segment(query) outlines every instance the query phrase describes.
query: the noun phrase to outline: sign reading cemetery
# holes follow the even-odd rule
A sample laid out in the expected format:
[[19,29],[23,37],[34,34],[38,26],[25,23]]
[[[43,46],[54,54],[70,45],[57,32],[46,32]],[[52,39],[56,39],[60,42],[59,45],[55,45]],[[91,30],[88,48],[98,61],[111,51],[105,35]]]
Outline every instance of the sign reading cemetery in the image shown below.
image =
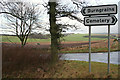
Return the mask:
[[85,26],[89,26],[102,25],[113,25],[117,22],[117,18],[114,16],[97,16],[95,17],[85,17],[84,20],[84,24]]

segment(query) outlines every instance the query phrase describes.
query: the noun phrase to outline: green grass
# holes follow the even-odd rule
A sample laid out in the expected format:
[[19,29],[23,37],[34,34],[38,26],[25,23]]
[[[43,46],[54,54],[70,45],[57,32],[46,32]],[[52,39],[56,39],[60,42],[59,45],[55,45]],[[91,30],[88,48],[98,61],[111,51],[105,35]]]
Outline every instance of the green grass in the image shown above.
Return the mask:
[[[88,34],[72,34],[70,35],[69,35],[63,38],[65,41],[65,42],[78,41],[88,41],[89,38],[88,37],[84,37],[84,36],[88,36]],[[15,36],[2,36],[2,42],[20,42],[20,40]],[[50,38],[48,39],[34,39],[28,38],[27,42],[50,42]],[[100,40],[106,40],[107,38],[94,37],[90,39],[93,41]],[[100,36],[107,36],[105,35],[97,35]],[[94,33],[92,36],[95,35]]]
[[0,42],[2,42],[2,36],[0,36]]
[[30,39],[29,37],[28,42],[50,42],[50,39]]
[[[84,48],[86,49],[81,49],[77,50],[79,49],[75,50],[77,49],[72,50],[62,51],[59,52],[62,53],[88,53],[89,52],[89,48]],[[100,52],[108,52],[108,48],[104,47],[106,48],[91,48],[91,52],[93,53]],[[119,51],[120,49],[113,49],[115,48],[111,49],[111,53],[113,51]]]
[[19,37],[14,36],[2,36],[2,42],[19,42],[21,41],[17,38]]
[[[20,42],[19,38],[15,36],[2,36],[2,42]],[[27,42],[50,42],[50,39],[34,39],[28,38]]]
[[[118,78],[118,65],[112,64],[110,64],[110,74],[107,74],[107,64],[105,63],[95,62],[91,62],[91,73],[89,73],[89,63],[84,61],[59,61],[59,62],[52,67],[51,68],[48,64],[47,66],[48,70],[44,72],[44,71],[37,66],[30,68],[31,67],[24,69],[26,70],[12,72],[8,74],[9,73],[3,73],[3,78]],[[39,71],[35,70],[38,68],[41,70]]]
[[[86,36],[90,36],[87,34],[71,34],[73,35],[69,35],[65,37],[64,36],[65,41],[88,41],[89,37],[83,37]],[[96,37],[90,39],[93,41],[100,40],[105,40],[107,38],[94,38]],[[97,35],[100,36],[107,36],[105,35]],[[92,36],[96,35],[94,34],[92,34]]]

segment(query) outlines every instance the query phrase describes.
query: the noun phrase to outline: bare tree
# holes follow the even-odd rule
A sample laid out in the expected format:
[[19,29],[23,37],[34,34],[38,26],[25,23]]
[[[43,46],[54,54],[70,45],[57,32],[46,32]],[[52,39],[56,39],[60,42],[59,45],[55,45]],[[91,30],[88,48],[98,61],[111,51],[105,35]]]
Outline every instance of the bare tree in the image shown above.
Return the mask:
[[42,12],[40,12],[38,7],[37,6],[39,5],[30,4],[32,3],[20,2],[21,1],[15,2],[6,2],[2,1],[1,3],[0,1],[0,7],[2,11],[1,10],[0,14],[4,14],[7,19],[7,22],[11,29],[12,28],[14,29],[13,33],[14,32],[21,42],[21,45],[24,46],[25,46],[26,43],[29,35],[34,28],[37,28],[35,27],[39,25],[38,24],[39,14]]

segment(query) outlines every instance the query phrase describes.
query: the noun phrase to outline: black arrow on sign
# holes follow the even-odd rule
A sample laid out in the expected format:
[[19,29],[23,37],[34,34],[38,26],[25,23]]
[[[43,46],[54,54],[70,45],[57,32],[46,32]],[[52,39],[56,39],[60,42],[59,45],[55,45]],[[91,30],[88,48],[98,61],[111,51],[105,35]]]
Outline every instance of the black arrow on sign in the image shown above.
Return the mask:
[[81,11],[82,15],[87,14],[85,12],[85,8],[83,7]]
[[[117,14],[117,5],[116,4],[113,4],[109,5],[105,5],[91,6],[87,6],[82,8],[81,11],[82,15],[85,16],[98,15],[102,15],[113,14]],[[115,10],[111,11],[113,10],[109,11],[105,10],[101,12],[97,11],[98,8],[99,10],[104,8],[107,9],[107,8],[111,8]],[[96,11],[92,11],[88,13],[89,8],[90,9],[92,10],[92,9]]]
[[[117,21],[117,18],[113,15],[109,15],[111,16],[100,16],[88,17],[84,17],[84,25],[87,26],[93,26],[106,25],[115,25]],[[107,23],[98,23],[96,22],[97,23],[93,23],[91,22],[87,23],[86,20],[91,20],[102,19],[106,19],[106,18],[110,20],[110,22],[109,23],[105,22]]]
[[114,25],[117,21],[117,18],[115,16],[111,16],[112,20],[112,22]]

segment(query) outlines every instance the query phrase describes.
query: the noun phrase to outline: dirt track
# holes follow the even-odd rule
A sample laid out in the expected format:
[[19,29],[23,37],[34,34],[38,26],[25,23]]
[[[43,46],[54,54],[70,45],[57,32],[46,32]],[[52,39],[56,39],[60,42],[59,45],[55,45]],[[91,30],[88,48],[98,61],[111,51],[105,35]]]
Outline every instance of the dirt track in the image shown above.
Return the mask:
[[[78,42],[62,42],[62,45],[60,46],[65,47],[78,47],[89,46],[89,42],[87,41],[80,41]],[[50,47],[50,43],[49,42],[45,43],[46,42],[41,43],[31,42],[33,43],[28,43],[24,46],[26,47],[33,48],[49,48]],[[108,45],[108,44],[107,40],[102,40],[98,41],[92,41],[91,44],[92,47],[104,47],[102,46],[107,47]],[[20,43],[8,43],[4,42],[3,44],[3,48],[5,45],[5,47],[9,46],[10,47],[20,47]],[[113,42],[112,38],[110,42],[111,42],[111,46]]]

